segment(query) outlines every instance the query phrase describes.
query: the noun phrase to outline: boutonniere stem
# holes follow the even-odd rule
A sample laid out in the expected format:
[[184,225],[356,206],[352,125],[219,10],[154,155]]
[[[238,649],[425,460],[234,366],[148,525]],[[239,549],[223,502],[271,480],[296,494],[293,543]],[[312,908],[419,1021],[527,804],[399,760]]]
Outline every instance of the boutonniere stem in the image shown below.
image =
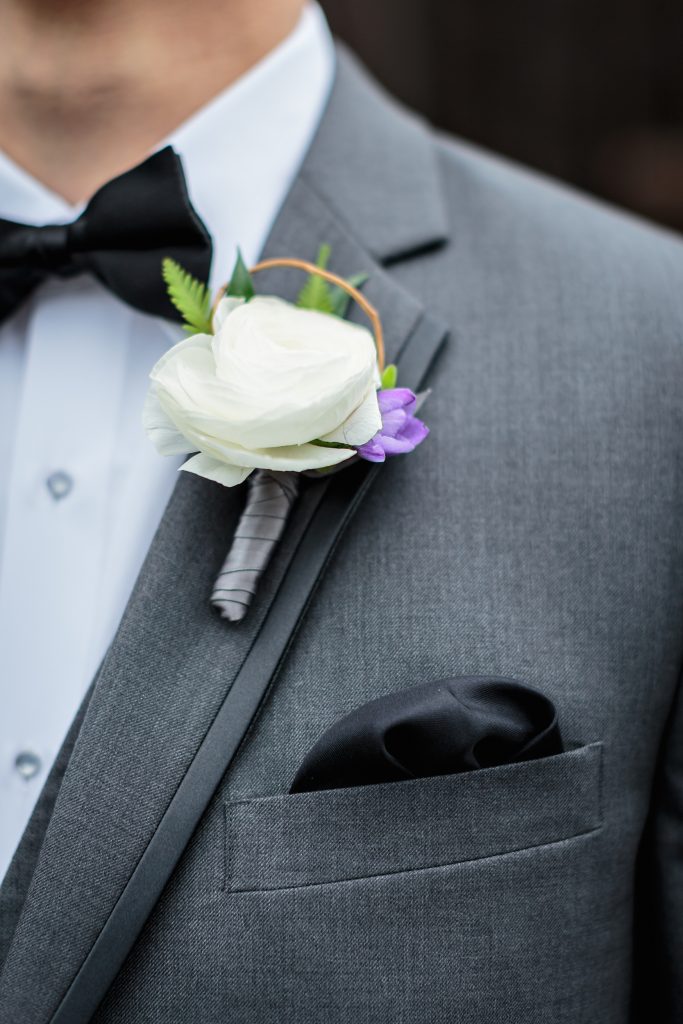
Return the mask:
[[297,473],[279,473],[260,469],[253,472],[246,482],[247,492],[244,510],[238,522],[228,554],[216,579],[210,600],[212,606],[218,610],[222,617],[232,622],[240,621],[245,615],[255,593],[260,579],[267,566],[281,536],[299,491],[299,478]]

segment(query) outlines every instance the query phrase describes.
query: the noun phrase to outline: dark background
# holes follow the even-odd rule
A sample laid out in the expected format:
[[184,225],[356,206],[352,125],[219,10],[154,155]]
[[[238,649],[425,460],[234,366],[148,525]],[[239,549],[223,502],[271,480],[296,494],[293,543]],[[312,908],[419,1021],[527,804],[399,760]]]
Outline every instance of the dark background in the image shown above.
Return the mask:
[[683,231],[683,0],[363,0],[321,0],[335,33],[348,43],[391,92],[426,115],[434,124]]

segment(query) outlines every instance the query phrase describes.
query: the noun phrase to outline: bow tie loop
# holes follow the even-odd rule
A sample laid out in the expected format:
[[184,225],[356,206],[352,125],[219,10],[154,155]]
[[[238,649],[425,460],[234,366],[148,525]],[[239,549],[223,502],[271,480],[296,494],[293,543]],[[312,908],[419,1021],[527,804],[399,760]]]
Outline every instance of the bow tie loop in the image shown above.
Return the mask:
[[0,219],[0,323],[48,276],[67,278],[87,270],[117,296],[135,308],[150,314],[175,319],[179,318],[167,295],[161,272],[162,259],[167,256],[179,260],[192,275],[208,281],[212,252],[211,237],[190,202],[180,160],[171,147],[166,147],[136,167],[107,183],[94,195],[81,215],[72,223],[35,226]]

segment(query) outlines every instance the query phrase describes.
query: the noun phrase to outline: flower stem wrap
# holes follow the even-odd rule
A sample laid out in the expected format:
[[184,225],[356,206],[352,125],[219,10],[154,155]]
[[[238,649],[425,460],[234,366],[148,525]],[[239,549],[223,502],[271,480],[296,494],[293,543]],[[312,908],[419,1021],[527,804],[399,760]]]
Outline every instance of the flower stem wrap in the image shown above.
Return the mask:
[[229,552],[218,576],[210,599],[212,606],[218,610],[222,617],[232,622],[238,622],[244,617],[283,530],[299,489],[298,473],[268,471],[259,469],[252,473],[247,482],[247,497],[245,507],[237,526]]

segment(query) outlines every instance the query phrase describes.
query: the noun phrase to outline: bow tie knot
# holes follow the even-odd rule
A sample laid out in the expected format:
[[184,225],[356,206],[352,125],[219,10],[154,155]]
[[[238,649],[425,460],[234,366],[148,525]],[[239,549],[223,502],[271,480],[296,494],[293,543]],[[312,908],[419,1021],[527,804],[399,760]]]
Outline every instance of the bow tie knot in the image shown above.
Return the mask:
[[15,231],[10,232],[4,237],[0,237],[0,266],[5,267],[24,266],[31,269],[66,277],[71,276],[84,268],[78,264],[75,251],[75,229],[80,224],[77,220],[74,224],[66,224],[35,226],[27,226]]
[[117,296],[135,308],[154,315],[177,319],[178,315],[168,298],[162,277],[161,266],[164,256],[175,259],[200,280],[208,280],[212,249],[210,236],[190,203],[180,160],[171,147],[166,147],[138,166],[107,183],[95,194],[81,215],[72,223],[35,226],[0,219],[0,323],[49,275],[66,278],[85,271],[90,272]]

